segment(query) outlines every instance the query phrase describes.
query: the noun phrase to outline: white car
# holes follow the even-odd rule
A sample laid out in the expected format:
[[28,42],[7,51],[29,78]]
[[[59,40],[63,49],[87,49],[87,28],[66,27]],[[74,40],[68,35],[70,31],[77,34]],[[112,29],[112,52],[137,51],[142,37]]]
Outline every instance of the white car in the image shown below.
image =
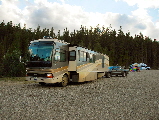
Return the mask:
[[146,66],[142,66],[141,65],[140,70],[150,70],[151,68]]

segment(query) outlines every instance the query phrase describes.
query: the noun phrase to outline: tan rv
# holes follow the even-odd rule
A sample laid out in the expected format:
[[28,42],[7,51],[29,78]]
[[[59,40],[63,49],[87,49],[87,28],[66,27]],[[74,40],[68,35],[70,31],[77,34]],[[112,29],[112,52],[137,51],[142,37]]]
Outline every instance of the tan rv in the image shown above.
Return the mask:
[[38,40],[31,41],[29,48],[30,58],[26,65],[26,72],[27,70],[26,76],[26,80],[31,81],[35,81],[42,85],[46,84],[47,83],[58,83],[62,86],[66,86],[69,82],[79,82],[90,81],[95,80],[103,76],[111,77],[108,71],[109,61],[109,57],[106,55],[89,50],[87,48],[81,47],[74,45],[70,45],[70,44],[60,40],[56,39],[40,39]]

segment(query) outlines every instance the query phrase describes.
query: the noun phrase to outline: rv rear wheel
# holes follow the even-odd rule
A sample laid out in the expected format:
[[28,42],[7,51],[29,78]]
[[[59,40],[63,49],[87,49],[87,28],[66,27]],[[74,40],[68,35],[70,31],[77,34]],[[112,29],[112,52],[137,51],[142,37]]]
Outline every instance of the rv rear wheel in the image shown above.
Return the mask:
[[108,78],[112,77],[111,76],[111,73],[109,72],[107,72],[105,76]]
[[66,75],[65,74],[62,78],[62,82],[60,84],[61,87],[63,87],[67,86],[68,82],[68,76]]

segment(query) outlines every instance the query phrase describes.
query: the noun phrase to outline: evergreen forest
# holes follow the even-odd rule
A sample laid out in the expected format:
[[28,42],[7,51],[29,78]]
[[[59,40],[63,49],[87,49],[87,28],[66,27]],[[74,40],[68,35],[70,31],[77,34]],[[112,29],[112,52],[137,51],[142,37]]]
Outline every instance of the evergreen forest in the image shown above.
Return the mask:
[[[93,27],[87,28],[81,25],[79,30],[70,31],[66,28],[62,31],[59,30],[57,34],[55,34],[53,26],[51,29],[44,28],[46,29],[42,29],[38,25],[36,29],[30,28],[26,30],[26,25],[22,28],[20,24],[13,25],[12,21],[6,23],[3,21],[0,25],[0,77],[4,76],[5,77],[16,77],[25,76],[25,63],[28,58],[28,48],[30,41],[43,38],[43,36],[50,36],[54,38],[57,38],[64,41],[72,44],[76,44],[98,52],[103,53],[108,55],[110,60],[110,66],[117,65],[129,67],[133,63],[145,63],[153,69],[159,69],[159,42],[143,35],[141,32],[133,37],[131,36],[130,32],[126,33],[122,32],[122,26],[119,26],[119,30],[114,30],[111,26],[105,27],[100,28],[98,24],[94,29]],[[21,63],[19,59],[21,55]]]

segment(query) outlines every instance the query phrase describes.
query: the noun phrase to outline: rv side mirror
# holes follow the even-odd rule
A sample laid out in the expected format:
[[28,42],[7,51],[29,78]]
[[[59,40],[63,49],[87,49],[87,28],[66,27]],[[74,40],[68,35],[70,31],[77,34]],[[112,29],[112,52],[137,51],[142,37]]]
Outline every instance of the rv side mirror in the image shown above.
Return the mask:
[[21,62],[21,55],[19,58],[19,62]]
[[19,60],[19,62],[21,63],[25,63],[24,64],[26,63],[22,62],[22,57],[20,55]]

